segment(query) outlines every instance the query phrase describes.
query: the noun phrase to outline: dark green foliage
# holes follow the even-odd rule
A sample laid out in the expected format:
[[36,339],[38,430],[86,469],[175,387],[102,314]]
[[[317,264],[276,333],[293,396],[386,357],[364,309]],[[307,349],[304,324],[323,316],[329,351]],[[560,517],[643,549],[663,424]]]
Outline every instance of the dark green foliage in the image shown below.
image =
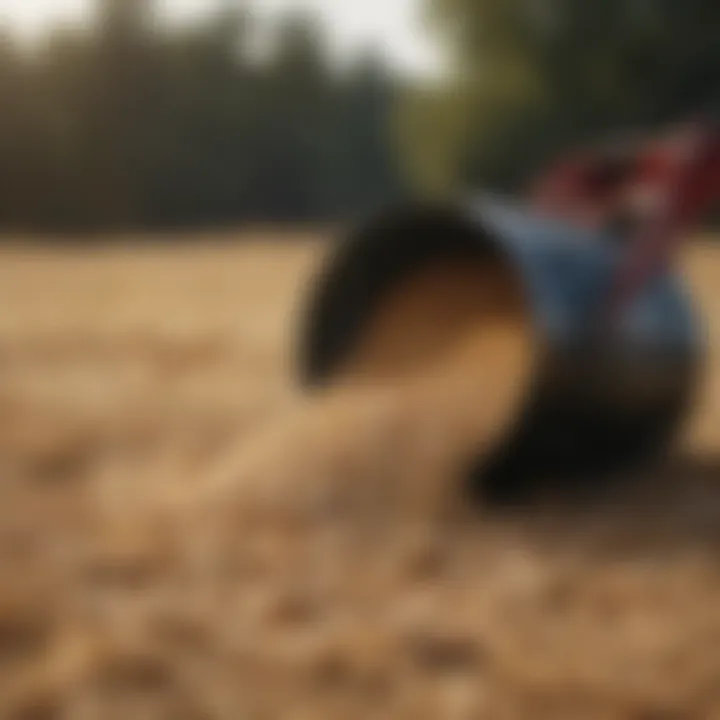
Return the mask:
[[202,227],[251,221],[322,221],[365,210],[400,193],[401,187],[387,130],[392,105],[393,81],[383,69],[370,61],[358,63],[355,69],[340,76],[330,68],[316,27],[305,17],[288,17],[278,29],[274,51],[261,63],[247,51],[253,30],[245,13],[230,8],[191,28],[169,29],[152,23],[152,4],[144,0],[99,0],[96,26],[89,33],[56,31],[38,48],[19,50],[8,37],[0,40],[0,229],[70,231],[146,228]]
[[[455,118],[456,140],[443,139],[448,152],[438,154],[422,136],[407,150],[417,166],[419,154],[433,155],[429,172],[453,185],[468,177],[501,188],[517,188],[552,155],[620,131],[643,131],[697,109],[713,99],[720,100],[720,2],[707,0],[427,0],[433,25],[454,59],[453,90],[444,89],[433,104],[425,101],[419,112]],[[417,102],[405,122],[420,125]],[[418,178],[428,184],[433,178]]]
[[408,180],[418,191],[446,195],[467,181],[515,191],[553,156],[612,133],[641,131],[714,101],[720,114],[720,4],[715,0],[427,0],[430,22],[447,51],[452,68],[445,84],[401,87],[373,57],[364,58],[342,75],[329,66],[317,28],[303,16],[287,17],[278,28],[275,49],[263,62],[251,59],[252,22],[230,2],[219,14],[189,29],[169,29],[152,22],[152,0],[98,0],[97,22],[91,33],[54,32],[41,47],[27,52],[0,36],[0,230],[18,229],[64,231],[208,226],[267,220],[294,222],[324,220],[359,213],[401,195]]

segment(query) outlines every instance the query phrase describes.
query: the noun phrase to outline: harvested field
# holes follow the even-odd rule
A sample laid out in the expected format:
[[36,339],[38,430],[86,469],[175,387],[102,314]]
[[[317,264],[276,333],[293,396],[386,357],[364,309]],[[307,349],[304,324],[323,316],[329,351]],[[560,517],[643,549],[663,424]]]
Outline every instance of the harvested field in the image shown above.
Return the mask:
[[[381,316],[344,384],[320,399],[303,398],[292,385],[291,359],[299,297],[325,247],[321,238],[283,237],[232,244],[66,251],[0,250],[0,719],[223,719],[575,719],[680,720],[720,716],[720,248],[699,244],[686,257],[688,274],[709,322],[713,345],[708,380],[686,439],[669,466],[585,506],[557,501],[505,516],[461,502],[457,461],[498,432],[526,372],[524,335],[510,296],[508,321],[476,336],[451,318],[486,319],[486,304],[473,292],[473,269],[446,268],[417,278],[393,307],[402,319],[432,285],[453,301],[437,319],[442,338],[407,334],[389,358],[382,337],[397,338],[397,316]],[[411,383],[387,379],[407,376],[409,348],[452,347]],[[481,359],[490,379],[459,383],[457,368]],[[483,416],[465,412],[482,400]]]

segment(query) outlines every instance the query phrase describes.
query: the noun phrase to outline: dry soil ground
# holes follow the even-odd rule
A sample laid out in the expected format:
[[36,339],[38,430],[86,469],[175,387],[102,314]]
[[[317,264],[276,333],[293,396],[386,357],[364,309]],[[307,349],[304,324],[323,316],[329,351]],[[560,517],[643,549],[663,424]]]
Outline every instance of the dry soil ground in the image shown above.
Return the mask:
[[720,717],[720,248],[699,245],[687,255],[688,271],[708,318],[714,347],[709,376],[685,443],[668,466],[589,507],[551,503],[505,517],[453,503],[452,478],[440,478],[428,496],[417,492],[439,454],[427,453],[438,433],[413,426],[407,406],[368,393],[315,407],[296,395],[289,364],[298,299],[325,245],[317,238],[295,237],[170,249],[114,249],[68,252],[2,250],[0,259],[0,718],[11,720],[210,719],[587,719],[671,720]]

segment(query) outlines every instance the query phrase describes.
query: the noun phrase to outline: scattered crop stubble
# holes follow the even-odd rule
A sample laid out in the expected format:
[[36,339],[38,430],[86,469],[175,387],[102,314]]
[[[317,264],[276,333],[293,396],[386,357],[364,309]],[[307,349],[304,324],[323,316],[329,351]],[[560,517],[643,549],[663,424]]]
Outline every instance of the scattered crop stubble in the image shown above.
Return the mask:
[[[689,718],[720,717],[720,532],[716,453],[719,448],[720,372],[712,373],[685,450],[672,466],[593,508],[537,507],[532,515],[500,518],[462,508],[454,474],[467,437],[492,428],[472,413],[458,412],[480,402],[486,412],[506,407],[498,382],[470,386],[452,381],[460,373],[425,373],[415,386],[377,383],[373,342],[342,388],[315,402],[295,395],[289,362],[297,301],[324,245],[318,238],[292,238],[232,245],[56,252],[3,251],[0,261],[0,566],[0,717],[15,718]],[[687,266],[706,312],[717,317],[720,250],[701,245],[689,253]],[[467,309],[467,282],[441,272],[417,281],[441,286]],[[488,336],[448,357],[455,363],[475,362]],[[717,318],[709,329],[719,347]]]

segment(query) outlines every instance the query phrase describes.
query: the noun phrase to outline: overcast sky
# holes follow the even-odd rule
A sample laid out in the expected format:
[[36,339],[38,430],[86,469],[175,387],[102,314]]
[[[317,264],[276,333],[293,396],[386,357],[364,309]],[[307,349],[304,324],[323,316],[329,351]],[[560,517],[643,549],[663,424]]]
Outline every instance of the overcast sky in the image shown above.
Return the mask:
[[[424,74],[433,72],[438,66],[437,54],[430,43],[420,32],[418,20],[418,0],[248,0],[248,4],[259,17],[266,18],[288,9],[301,8],[317,13],[328,32],[332,52],[340,59],[369,44],[375,45],[386,58],[400,70]],[[87,16],[93,0],[0,0],[0,23],[8,24],[26,36],[33,37],[50,21],[58,19],[75,21]],[[185,20],[192,19],[217,4],[219,0],[160,0],[160,6],[171,16]]]

